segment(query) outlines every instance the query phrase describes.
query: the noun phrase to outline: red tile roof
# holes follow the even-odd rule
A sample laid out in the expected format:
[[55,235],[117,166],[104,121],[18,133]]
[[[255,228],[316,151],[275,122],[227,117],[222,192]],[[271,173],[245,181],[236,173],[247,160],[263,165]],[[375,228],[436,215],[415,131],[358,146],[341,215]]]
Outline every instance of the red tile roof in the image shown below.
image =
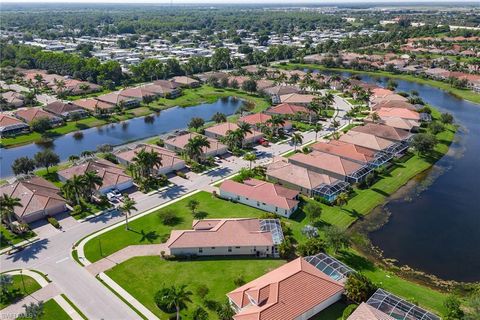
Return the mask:
[[153,151],[161,156],[161,166],[156,166],[156,170],[157,169],[174,166],[180,163],[184,163],[184,160],[177,156],[176,153],[161,147],[150,145],[143,144],[145,145],[140,145],[133,149],[116,154],[117,157],[127,162],[131,162],[141,150],[146,150],[144,151],[151,152]]
[[374,160],[376,152],[370,149],[350,143],[342,141],[335,140],[331,140],[327,142],[319,142],[312,145],[310,147],[315,150],[339,156],[345,158],[366,163]]
[[199,222],[194,219],[193,226],[194,230],[173,230],[167,243],[167,247],[172,248],[187,248],[210,247],[247,246],[273,246],[274,244],[271,231],[261,231],[260,226],[260,220],[256,219],[244,219],[240,218],[238,219],[204,220]]
[[[187,144],[188,144],[189,140],[200,134],[194,133],[187,133],[182,135],[178,136],[165,140],[165,144],[168,144],[173,146],[179,149],[184,149]],[[202,152],[204,153],[208,153],[212,151],[215,151],[228,148],[225,145],[214,139],[207,137],[207,139],[210,143],[210,147],[206,147],[202,148]]]
[[[239,128],[237,124],[235,123],[228,122],[224,122],[205,129],[205,132],[208,132],[224,137],[226,136],[228,131],[234,131],[238,129]],[[247,133],[245,137],[245,139],[261,136],[264,134],[260,132],[252,129],[252,133]]]
[[225,180],[220,186],[220,191],[223,191],[245,197],[252,200],[257,201],[280,208],[289,210],[296,207],[300,203],[296,199],[299,193],[296,191],[271,183],[255,179],[244,180],[244,183],[239,183],[232,180]]
[[420,116],[418,112],[402,108],[382,108],[376,111],[377,113],[381,118],[386,117],[399,117],[405,119],[418,120],[416,121],[420,120]]
[[61,119],[54,115],[48,112],[47,112],[40,108],[28,108],[24,109],[20,109],[14,113],[16,116],[21,119],[28,123],[32,122],[33,120],[37,120],[41,118],[47,118],[54,121],[60,121]]
[[373,307],[364,302],[363,301],[347,319],[348,320],[394,320],[396,319],[392,317]]
[[[242,310],[234,316],[234,320],[263,320],[286,319],[295,319],[310,310],[342,292],[343,292],[343,285],[333,280],[302,258],[300,257],[234,290],[227,294],[230,300]],[[254,300],[254,304],[249,300]]]
[[385,149],[394,144],[394,142],[374,135],[362,132],[354,131],[349,131],[342,135],[338,140],[349,143],[366,148],[373,150],[380,151]]
[[97,112],[97,108],[99,110],[111,110],[115,108],[115,105],[113,104],[101,101],[92,98],[88,98],[86,99],[81,99],[73,101],[71,102],[75,105],[92,112]]
[[289,158],[289,160],[297,162],[314,167],[335,173],[340,174],[338,175],[346,176],[354,172],[362,167],[362,165],[353,161],[341,158],[341,157],[318,151],[314,151],[309,154],[298,153]]
[[362,126],[357,126],[351,129],[351,131],[360,132],[371,134],[375,135],[379,137],[395,141],[402,141],[411,138],[412,134],[404,130],[386,125],[380,124],[368,123]]

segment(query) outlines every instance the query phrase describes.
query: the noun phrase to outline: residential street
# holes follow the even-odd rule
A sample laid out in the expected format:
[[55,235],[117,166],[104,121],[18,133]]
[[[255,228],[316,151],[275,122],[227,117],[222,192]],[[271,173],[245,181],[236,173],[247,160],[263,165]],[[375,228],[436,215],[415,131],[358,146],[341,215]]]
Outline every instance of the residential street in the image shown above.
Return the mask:
[[[109,213],[81,223],[67,219],[68,223],[64,224],[60,221],[64,227],[63,231],[42,232],[39,240],[18,253],[11,255],[5,254],[0,257],[1,270],[5,271],[20,268],[38,270],[48,275],[61,292],[65,293],[82,312],[90,319],[139,319],[138,315],[117,297],[99,281],[70,257],[71,248],[77,241],[92,233],[123,220],[122,216],[117,213]],[[248,167],[249,163],[239,158],[231,156],[221,161],[221,166],[206,174],[200,175],[192,173],[188,173],[188,181],[177,176],[170,180],[176,185],[163,191],[147,195],[138,192],[132,195],[136,199],[138,211],[134,215],[151,209],[196,190],[206,190],[210,184],[238,172],[243,167]],[[282,144],[273,144],[268,147],[256,146],[257,151],[263,151],[263,155],[256,161],[254,165],[263,165],[271,162],[273,157],[294,149],[288,142]],[[336,118],[341,127],[348,124],[348,120],[343,117],[351,106],[342,99],[335,96],[335,106],[340,109]],[[303,134],[303,144],[315,139],[315,132],[308,132]],[[329,124],[324,124],[324,130],[318,133],[318,137],[330,133]]]

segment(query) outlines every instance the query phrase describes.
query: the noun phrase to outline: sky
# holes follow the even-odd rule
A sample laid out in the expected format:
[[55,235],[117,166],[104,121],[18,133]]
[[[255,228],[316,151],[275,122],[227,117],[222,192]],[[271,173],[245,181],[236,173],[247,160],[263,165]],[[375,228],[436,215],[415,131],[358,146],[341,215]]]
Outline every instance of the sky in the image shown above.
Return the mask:
[[[395,1],[387,0],[301,0],[297,1],[293,0],[68,0],[68,3],[76,2],[77,3],[139,3],[164,3],[183,4],[187,3],[198,4],[225,3],[223,4],[242,3],[256,4],[263,3],[276,3],[293,5],[296,3],[300,4],[304,3],[315,4],[325,4],[348,3],[387,3],[392,2],[392,5],[397,4],[411,3],[428,2],[439,2],[443,3],[456,2],[454,3],[463,2],[467,2],[471,3],[476,1],[474,0],[428,0],[393,0]],[[0,3],[41,3],[45,2],[54,3],[61,3],[65,4],[66,0],[0,0]]]

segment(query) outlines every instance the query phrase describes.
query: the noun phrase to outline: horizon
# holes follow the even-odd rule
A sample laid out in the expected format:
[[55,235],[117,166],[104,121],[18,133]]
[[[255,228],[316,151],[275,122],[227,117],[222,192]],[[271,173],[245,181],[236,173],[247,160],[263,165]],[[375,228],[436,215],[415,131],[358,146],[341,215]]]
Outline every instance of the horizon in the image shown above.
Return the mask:
[[480,6],[480,2],[469,0],[458,0],[454,1],[448,0],[401,0],[392,2],[384,0],[341,0],[333,1],[329,0],[325,1],[313,0],[303,0],[297,3],[294,3],[290,0],[232,0],[227,3],[223,0],[143,0],[140,2],[132,0],[104,0],[100,1],[92,0],[71,0],[67,4],[63,0],[0,0],[0,4],[6,3],[11,4],[40,4],[42,3],[67,5],[72,4],[172,4],[193,5],[197,5],[201,4],[206,5],[213,4],[217,5],[222,4],[226,5],[237,4],[245,4],[249,5],[256,4],[260,5],[265,4],[275,4],[292,6],[311,5],[317,5],[322,6],[342,4],[353,4],[357,5],[362,4],[380,4],[392,6],[405,5],[413,5],[417,4],[421,5],[432,4],[430,5],[441,4],[456,4],[460,3],[465,4],[470,4]]

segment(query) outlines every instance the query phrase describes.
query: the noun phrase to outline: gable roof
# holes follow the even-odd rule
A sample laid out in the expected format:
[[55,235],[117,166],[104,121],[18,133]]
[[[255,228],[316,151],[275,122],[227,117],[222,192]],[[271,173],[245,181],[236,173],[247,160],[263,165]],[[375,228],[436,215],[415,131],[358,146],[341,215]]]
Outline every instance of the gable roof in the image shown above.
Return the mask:
[[300,194],[296,191],[271,183],[255,179],[249,179],[244,181],[244,183],[239,183],[232,180],[225,180],[220,186],[220,191],[223,191],[248,198],[253,200],[262,202],[280,208],[289,210],[296,207],[300,201],[294,199]]
[[115,105],[113,104],[91,98],[87,98],[85,99],[81,99],[73,101],[71,102],[75,105],[81,108],[88,110],[92,112],[96,112],[98,110],[96,109],[103,110],[110,110],[115,108]]
[[399,117],[404,119],[419,120],[420,120],[420,116],[418,112],[411,110],[410,110],[403,108],[381,108],[375,112],[382,118],[385,117]]
[[[168,139],[164,141],[165,143],[173,146],[179,149],[184,149],[190,139],[195,138],[193,137],[198,136],[201,134],[193,133],[185,133],[185,134]],[[206,147],[202,148],[202,153],[207,153],[221,149],[226,149],[227,147],[223,144],[221,143],[217,140],[207,137],[206,136],[207,139],[210,143],[210,147]]]
[[227,295],[231,301],[241,309],[234,317],[235,320],[256,320],[279,319],[295,319],[332,297],[343,292],[343,285],[333,280],[312,265],[303,258],[300,257],[242,286],[228,293]]
[[55,208],[61,205],[66,205],[66,200],[60,196],[60,190],[50,182],[41,177],[33,177],[25,180],[18,181],[12,184],[0,187],[0,194],[7,194],[7,195],[15,198],[19,198],[22,205],[22,207],[15,207],[14,211],[17,217],[26,216],[30,214],[51,208]]
[[361,126],[357,126],[351,129],[351,131],[361,132],[371,134],[386,139],[396,141],[403,141],[408,139],[413,135],[407,131],[401,129],[386,125],[382,124],[367,123],[367,124]]
[[20,109],[14,113],[17,117],[23,120],[28,123],[32,122],[33,120],[37,120],[41,118],[47,118],[51,120],[52,121],[58,121],[62,120],[58,117],[48,112],[47,112],[40,108],[27,108],[25,109]]
[[383,150],[394,144],[394,142],[371,134],[357,131],[349,131],[341,136],[340,135],[339,141],[350,143],[355,145],[374,150],[379,151]]
[[98,96],[97,95],[96,100],[97,100],[111,104],[115,105],[121,102],[127,102],[132,100],[133,98],[122,95],[121,92],[113,92]]
[[271,231],[262,231],[260,227],[260,219],[239,218],[237,219],[221,219],[211,220],[207,219],[200,221],[193,220],[193,230],[172,230],[170,237],[166,244],[170,248],[190,248],[207,247],[248,246],[273,246],[274,244]]
[[147,90],[145,87],[141,86],[139,87],[129,88],[121,90],[119,93],[120,95],[125,97],[142,99],[146,97],[154,96],[156,94],[151,91]]
[[103,182],[102,186],[97,186],[96,189],[98,190],[117,185],[131,180],[132,178],[126,174],[124,170],[120,167],[111,162],[104,159],[94,159],[82,164],[76,165],[66,169],[58,171],[58,175],[63,177],[66,179],[70,179],[75,175],[79,176],[91,171],[95,172],[98,176],[102,178]]
[[339,180],[332,177],[328,175],[319,173],[291,163],[284,159],[271,163],[267,167],[267,176],[275,178],[304,188],[310,190],[312,190],[322,185],[331,185],[339,181]]

